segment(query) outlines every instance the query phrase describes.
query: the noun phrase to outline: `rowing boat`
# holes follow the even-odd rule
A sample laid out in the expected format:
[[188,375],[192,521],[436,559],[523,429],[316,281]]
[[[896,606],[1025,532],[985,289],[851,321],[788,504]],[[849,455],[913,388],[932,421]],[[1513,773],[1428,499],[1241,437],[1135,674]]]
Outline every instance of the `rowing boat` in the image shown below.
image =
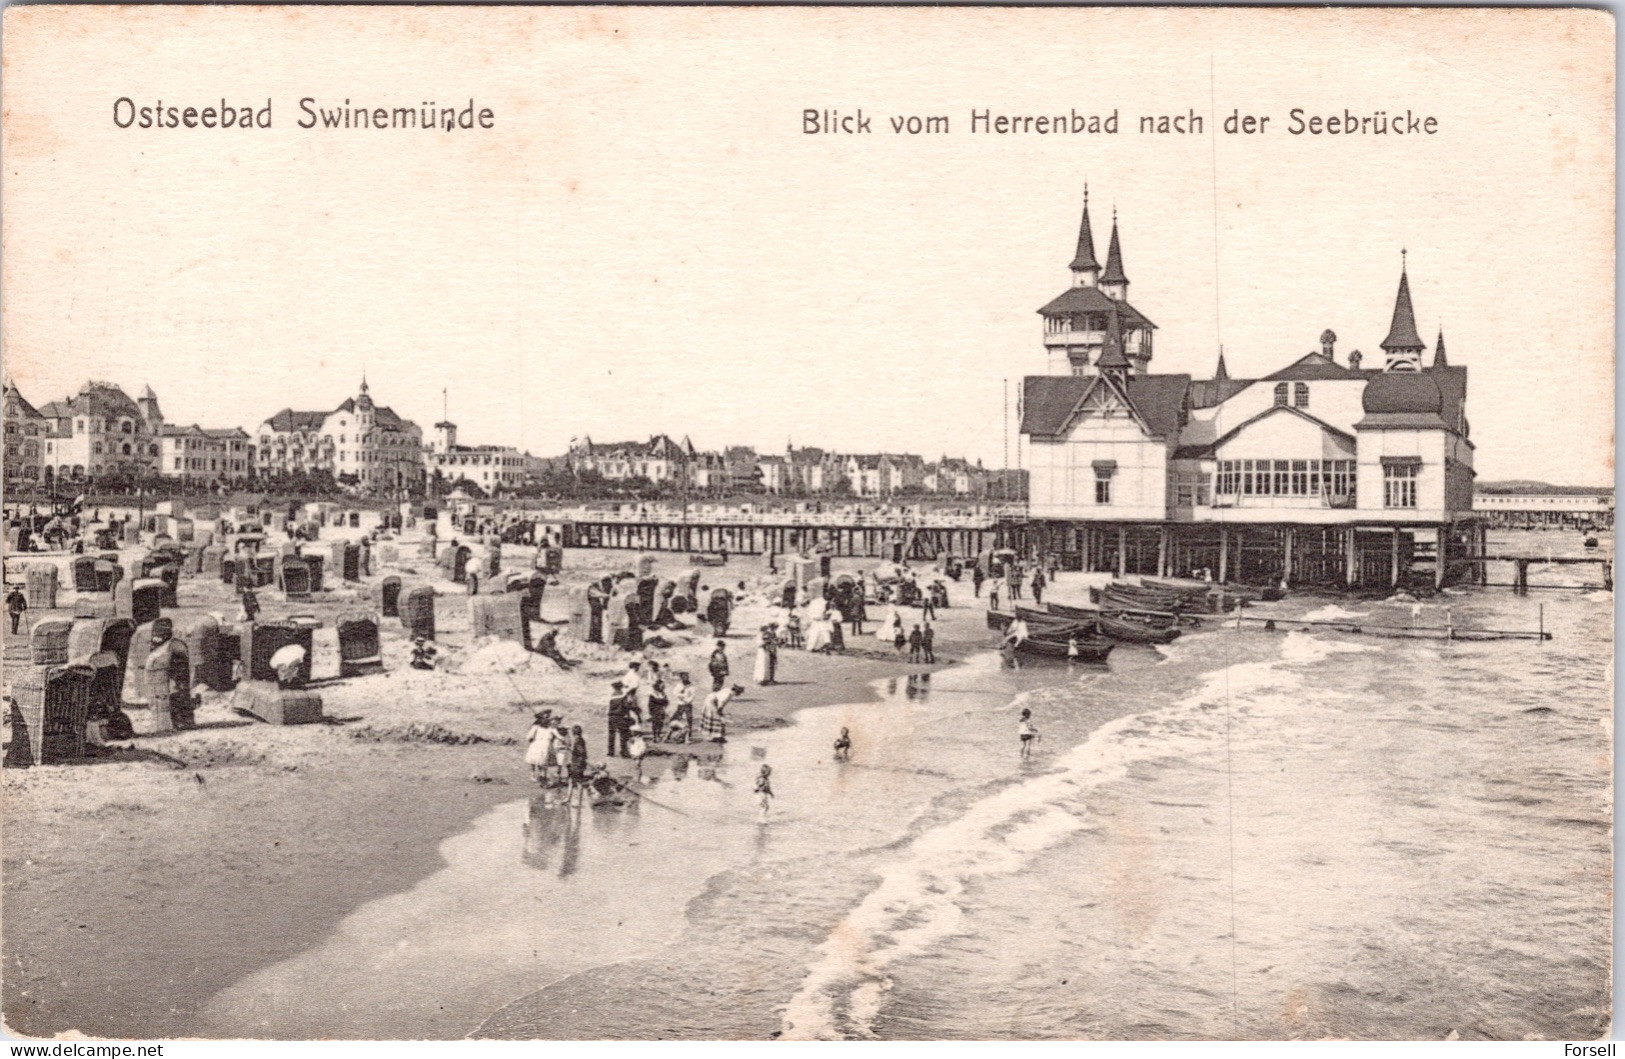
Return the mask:
[[1111,639],[1130,643],[1153,644],[1166,644],[1179,637],[1182,633],[1177,627],[1159,627],[1137,620],[1102,614],[1097,620],[1097,627],[1101,634]]
[[1071,644],[1067,638],[1056,639],[1047,635],[1030,637],[1015,645],[1014,649],[1018,655],[1068,659],[1088,663],[1104,663],[1115,645],[1111,640],[1076,639],[1077,654],[1074,659],[1070,654]]

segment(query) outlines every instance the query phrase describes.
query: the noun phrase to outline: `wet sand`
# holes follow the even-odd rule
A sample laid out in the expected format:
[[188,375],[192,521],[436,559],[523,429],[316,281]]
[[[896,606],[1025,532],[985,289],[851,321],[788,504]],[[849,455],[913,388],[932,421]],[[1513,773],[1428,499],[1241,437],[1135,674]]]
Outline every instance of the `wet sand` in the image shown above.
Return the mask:
[[[435,906],[413,891],[460,858],[455,844],[470,841],[535,791],[521,758],[532,708],[547,704],[583,726],[596,762],[601,754],[607,682],[624,671],[625,653],[560,637],[562,649],[585,664],[566,674],[538,656],[511,672],[475,669],[462,590],[440,582],[437,614],[448,670],[426,674],[406,668],[407,642],[393,619],[380,624],[387,672],[321,688],[328,714],[343,723],[280,729],[245,721],[230,709],[230,695],[207,695],[196,732],[139,737],[108,758],[85,764],[4,772],[5,1027],[22,1037],[80,1033],[98,1037],[279,1036],[459,1036],[472,1028],[467,1011],[421,1012],[421,998],[403,1006],[374,995],[372,1012],[290,1011],[276,1003],[276,982],[253,976],[324,945],[355,910],[395,895],[425,915]],[[756,689],[748,680],[767,579],[763,560],[735,557],[725,575],[748,586],[729,639],[733,677],[749,689],[730,709],[737,733],[780,727],[802,707],[864,700],[874,679],[930,669],[903,663],[870,636],[849,643],[855,654],[836,658],[781,651],[780,686]],[[987,635],[967,584],[953,587],[960,606],[940,612],[939,660],[985,646]],[[570,552],[563,585],[548,590],[553,600],[592,574],[629,567],[635,552]],[[702,629],[653,654],[705,679],[704,660],[714,642]],[[220,586],[189,580],[181,588],[181,612],[222,609],[228,599]],[[335,612],[356,605],[357,593],[345,592],[322,604],[267,602],[267,614]],[[433,975],[434,954],[409,950],[402,955]],[[658,871],[669,860],[659,853],[643,858]],[[679,557],[662,555],[665,570],[686,566]],[[604,934],[604,955],[613,957],[613,932]],[[475,991],[469,1009],[491,1001]]]

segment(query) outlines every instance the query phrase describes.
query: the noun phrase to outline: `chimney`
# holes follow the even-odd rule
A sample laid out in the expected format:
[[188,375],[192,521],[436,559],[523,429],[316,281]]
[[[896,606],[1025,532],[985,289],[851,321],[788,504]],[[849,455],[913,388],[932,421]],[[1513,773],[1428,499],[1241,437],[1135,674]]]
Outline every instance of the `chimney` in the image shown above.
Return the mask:
[[1360,370],[1362,355],[1359,350],[1353,350],[1348,357],[1348,365],[1350,369],[1356,371]]
[[1334,347],[1337,337],[1332,330],[1328,329],[1323,331],[1320,337],[1322,355],[1329,360],[1334,360]]

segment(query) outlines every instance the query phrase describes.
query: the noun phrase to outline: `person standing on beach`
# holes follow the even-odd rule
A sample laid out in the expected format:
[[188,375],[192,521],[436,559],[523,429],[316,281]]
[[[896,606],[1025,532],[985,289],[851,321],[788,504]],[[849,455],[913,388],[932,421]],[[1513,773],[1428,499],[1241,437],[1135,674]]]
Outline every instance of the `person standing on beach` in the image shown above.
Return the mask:
[[860,581],[854,585],[849,602],[849,614],[851,622],[851,632],[854,637],[861,636],[863,623],[867,618],[866,606],[862,582]]
[[726,684],[730,671],[729,661],[727,657],[725,641],[719,639],[709,661],[708,667],[713,680],[713,691],[721,691]]
[[908,637],[909,661],[914,664],[922,661],[923,653],[923,636],[921,628],[917,623]]
[[850,759],[851,741],[848,728],[842,727],[838,738],[834,744],[834,760],[838,762],[845,762]]
[[699,724],[700,731],[714,742],[726,744],[726,708],[733,697],[743,693],[744,688],[738,684],[731,687],[717,690],[706,697]]
[[760,630],[754,677],[759,687],[775,684],[777,641],[771,625],[764,625]]
[[23,614],[28,608],[26,596],[20,587],[14,586],[7,595],[6,600],[7,611],[10,619],[10,631],[13,635],[17,634],[20,620]]
[[930,622],[925,622],[922,634],[922,646],[924,661],[931,664],[935,664],[934,649],[934,630]]
[[567,796],[567,803],[573,804],[578,787],[583,791],[583,801],[585,797],[585,785],[588,763],[588,751],[582,727],[576,724],[573,728],[573,737],[571,743],[568,776],[569,786]]
[[1013,601],[1021,598],[1021,592],[1023,576],[1021,565],[1012,562],[1007,578],[1009,590],[1009,598]]
[[760,810],[760,821],[766,822],[774,796],[771,784],[771,765],[763,764],[755,782],[754,791],[757,798]]
[[1031,587],[1035,604],[1042,604],[1042,595],[1047,583],[1041,563],[1035,569],[1031,581]]
[[693,706],[694,702],[694,691],[688,671],[678,672],[678,684],[675,695],[675,705],[668,731],[668,740],[674,740],[680,732],[683,743],[690,741],[694,724]]
[[974,595],[979,598],[985,578],[985,576],[979,564],[972,567],[972,579],[974,590]]
[[1033,745],[1038,737],[1038,731],[1031,721],[1031,709],[1023,708],[1018,726],[1018,734],[1020,742],[1020,758],[1025,761],[1031,758]]
[[626,691],[624,683],[618,680],[613,682],[607,715],[608,743],[607,756],[615,757],[618,741],[620,757],[630,757],[627,744],[630,725],[630,693]]

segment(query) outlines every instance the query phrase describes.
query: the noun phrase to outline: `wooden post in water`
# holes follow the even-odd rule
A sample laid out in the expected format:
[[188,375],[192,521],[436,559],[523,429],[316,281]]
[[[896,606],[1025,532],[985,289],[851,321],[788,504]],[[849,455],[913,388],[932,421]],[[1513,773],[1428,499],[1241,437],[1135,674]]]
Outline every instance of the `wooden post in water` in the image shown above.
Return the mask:
[[1126,574],[1126,544],[1127,538],[1125,526],[1119,524],[1117,535],[1117,554],[1116,575],[1119,579]]
[[1219,559],[1218,580],[1221,584],[1226,583],[1228,567],[1228,525],[1221,523],[1220,528],[1220,542]]
[[1168,551],[1168,528],[1165,524],[1159,527],[1158,552],[1158,577],[1165,577],[1169,576],[1168,564],[1169,560]]
[[1288,525],[1283,531],[1283,567],[1282,580],[1284,584],[1290,585],[1292,573],[1294,542],[1294,531],[1292,526]]

